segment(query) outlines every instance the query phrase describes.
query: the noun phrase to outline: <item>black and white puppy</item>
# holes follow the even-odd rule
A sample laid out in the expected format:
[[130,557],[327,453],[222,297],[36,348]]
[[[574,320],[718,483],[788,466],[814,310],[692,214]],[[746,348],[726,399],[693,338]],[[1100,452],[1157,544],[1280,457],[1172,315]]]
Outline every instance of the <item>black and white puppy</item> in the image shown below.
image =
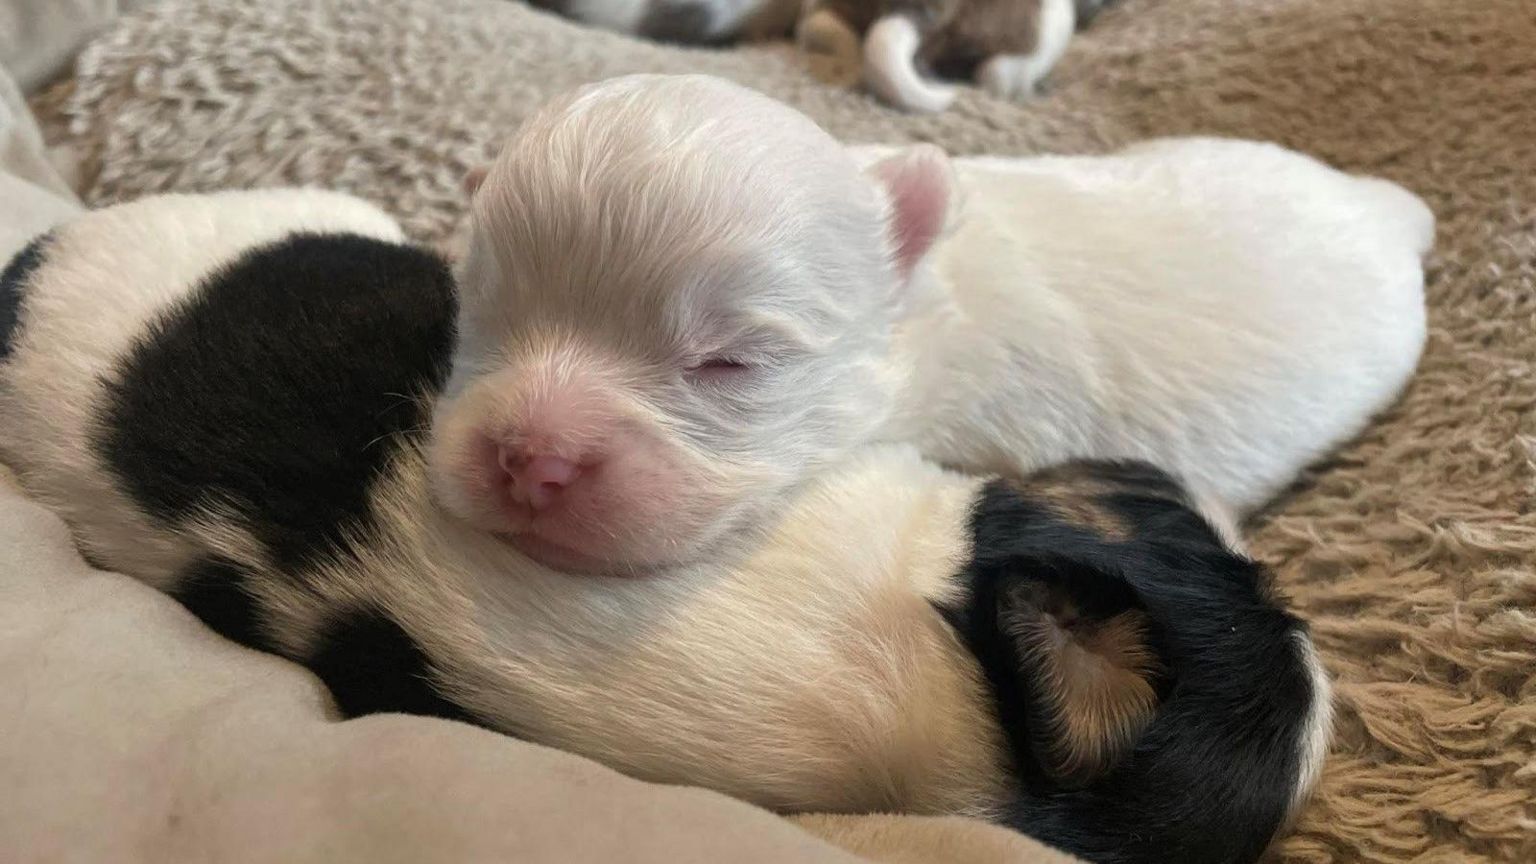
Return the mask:
[[1261,567],[1232,550],[1164,473],[1136,463],[1072,463],[1012,483],[951,474],[903,447],[871,448],[809,484],[741,558],[638,579],[572,577],[540,566],[497,535],[468,525],[434,504],[422,454],[432,403],[452,364],[456,296],[444,261],[404,244],[398,225],[370,205],[335,193],[272,190],[154,198],[86,214],[34,242],[0,276],[0,452],[30,492],[63,514],[89,558],[167,591],[222,634],[308,665],[327,683],[345,715],[397,710],[456,718],[595,758],[641,778],[706,786],[784,811],[958,813],[992,818],[1097,862],[1251,862],[1302,804],[1317,777],[1329,735],[1329,687],[1303,625],[1278,605]]

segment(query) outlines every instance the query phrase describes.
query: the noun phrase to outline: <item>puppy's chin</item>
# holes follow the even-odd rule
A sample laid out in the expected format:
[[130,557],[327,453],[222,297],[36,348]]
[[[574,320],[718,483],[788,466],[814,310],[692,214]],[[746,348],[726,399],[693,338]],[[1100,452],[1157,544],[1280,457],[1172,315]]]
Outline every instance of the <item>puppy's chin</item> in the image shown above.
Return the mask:
[[510,548],[545,567],[568,575],[613,578],[644,578],[664,576],[667,572],[707,562],[714,563],[731,557],[742,544],[739,540],[753,533],[746,530],[732,530],[732,520],[718,518],[719,513],[709,514],[708,524],[697,526],[706,517],[691,519],[674,511],[666,517],[654,513],[613,515],[595,531],[572,527],[573,520],[544,517],[509,531],[504,520],[492,513],[455,514],[475,527],[494,535]]
[[519,533],[498,535],[509,545],[528,558],[550,569],[576,576],[612,577],[617,578],[639,578],[653,575],[668,568],[663,562],[632,560],[608,560],[543,538],[535,534]]
[[754,532],[748,529],[754,520],[753,494],[738,494],[687,473],[660,478],[644,470],[614,472],[614,476],[600,475],[546,511],[534,513],[510,504],[486,480],[486,471],[460,449],[436,445],[429,450],[429,476],[434,498],[442,509],[461,522],[493,536],[509,548],[550,569],[573,575],[615,577],[650,577],[673,569],[723,559],[735,553]]
[[700,566],[724,566],[750,547],[745,538],[756,536],[752,530],[730,530],[730,524],[723,524],[691,537],[670,536],[643,541],[622,542],[574,539],[569,543],[552,540],[534,533],[497,533],[498,539],[524,556],[549,569],[572,576],[625,579],[665,578],[669,573]]

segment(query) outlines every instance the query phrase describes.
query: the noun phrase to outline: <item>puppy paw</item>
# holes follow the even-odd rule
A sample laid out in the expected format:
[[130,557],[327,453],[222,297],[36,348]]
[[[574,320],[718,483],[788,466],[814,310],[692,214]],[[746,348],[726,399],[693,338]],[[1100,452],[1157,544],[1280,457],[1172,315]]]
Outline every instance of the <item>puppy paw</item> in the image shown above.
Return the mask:
[[912,19],[903,14],[890,14],[876,21],[866,36],[863,48],[865,82],[870,90],[889,104],[906,111],[934,113],[945,110],[957,97],[956,87],[927,78],[919,71],[916,60],[922,37]]
[[819,9],[799,20],[795,34],[798,47],[806,54],[811,73],[819,80],[832,86],[854,86],[861,78],[862,48],[858,35],[838,16],[828,9]]
[[858,35],[844,20],[829,9],[818,9],[798,21],[795,34],[798,47],[808,53],[828,56],[850,62],[857,62],[861,52],[861,45]]

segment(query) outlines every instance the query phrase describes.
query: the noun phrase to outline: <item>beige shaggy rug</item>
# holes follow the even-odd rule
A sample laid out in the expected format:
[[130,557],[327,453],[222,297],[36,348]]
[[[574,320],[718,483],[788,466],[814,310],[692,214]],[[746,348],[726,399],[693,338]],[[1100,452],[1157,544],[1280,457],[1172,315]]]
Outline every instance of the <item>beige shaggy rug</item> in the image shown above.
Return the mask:
[[1425,195],[1441,221],[1438,251],[1430,267],[1431,337],[1422,370],[1401,404],[1360,440],[1315,473],[1255,527],[1255,540],[1314,629],[1339,684],[1338,740],[1319,798],[1277,856],[1286,861],[1536,862],[1536,391],[1536,6],[1529,0],[1124,0],[1074,44],[1045,98],[1015,107],[971,93],[943,117],[901,117],[854,93],[819,84],[785,45],[712,52],[662,48],[580,29],[508,1],[476,0],[173,0],[129,20],[86,52],[76,81],[39,101],[46,117],[87,155],[87,198],[100,203],[155,192],[287,183],[322,184],[358,192],[393,209],[421,239],[442,240],[463,212],[458,179],[545,96],[574,84],[630,71],[706,71],[731,77],[788,100],[848,140],[932,140],[956,152],[1096,151],[1155,134],[1216,133],[1277,140],[1355,170],[1383,174]]

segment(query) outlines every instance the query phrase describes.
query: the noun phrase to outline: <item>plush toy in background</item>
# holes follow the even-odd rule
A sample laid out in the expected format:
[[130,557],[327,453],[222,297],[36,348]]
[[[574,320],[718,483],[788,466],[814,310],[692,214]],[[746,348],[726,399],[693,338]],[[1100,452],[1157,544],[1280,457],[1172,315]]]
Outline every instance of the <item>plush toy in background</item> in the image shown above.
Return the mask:
[[744,40],[783,38],[790,33],[799,14],[802,0],[531,0],[531,4],[588,25],[668,43],[712,45]]
[[1104,157],[948,158],[936,148],[846,148],[787,105],[707,76],[640,76],[607,81],[555,101],[529,120],[491,168],[474,198],[468,249],[460,266],[463,348],[434,423],[433,468],[444,504],[478,525],[519,535],[536,556],[550,544],[582,550],[582,569],[625,572],[721,554],[807,478],[872,441],[910,441],[939,463],[1014,477],[1073,458],[1144,459],[1178,476],[1200,495],[1241,518],[1283,490],[1306,465],[1357,432],[1398,394],[1414,370],[1425,336],[1422,257],[1432,240],[1433,216],[1414,195],[1386,181],[1351,176],[1274,145],[1205,139],[1155,141]]
[[[456,718],[592,757],[641,778],[714,788],[781,811],[962,813],[994,819],[1097,862],[1235,864],[1254,860],[1307,797],[1330,735],[1328,685],[1303,625],[1277,605],[1263,568],[1231,549],[1170,477],[1143,464],[1076,463],[1011,481],[967,478],[924,461],[909,447],[870,447],[827,469],[755,526],[760,542],[732,561],[685,566],[645,579],[576,578],[535,564],[508,535],[475,527],[433,503],[425,458],[433,404],[454,352],[455,298],[444,262],[402,243],[399,227],[372,206],[343,196],[289,189],[148,199],[82,215],[31,245],[0,278],[0,452],[31,494],[58,509],[91,559],[169,592],[222,634],[308,665],[330,688],[346,716],[395,710]],[[562,326],[529,309],[528,325],[556,339]]]
[[1031,95],[1063,55],[1074,31],[1104,4],[1101,0],[891,0],[809,0],[796,29],[797,42],[805,51],[861,68],[863,81],[880,97],[896,107],[917,111],[942,111],[956,96],[956,87],[934,78],[973,79],[989,92],[1005,99]]
[[587,24],[667,42],[713,45],[739,39],[779,38],[793,31],[800,46],[829,69],[853,71],[852,77],[835,71],[837,80],[863,81],[880,97],[894,106],[913,111],[940,111],[950,105],[957,88],[934,77],[972,79],[997,97],[1014,98],[1031,95],[1063,55],[1075,29],[1085,26],[1110,0],[534,0],[534,4]]

